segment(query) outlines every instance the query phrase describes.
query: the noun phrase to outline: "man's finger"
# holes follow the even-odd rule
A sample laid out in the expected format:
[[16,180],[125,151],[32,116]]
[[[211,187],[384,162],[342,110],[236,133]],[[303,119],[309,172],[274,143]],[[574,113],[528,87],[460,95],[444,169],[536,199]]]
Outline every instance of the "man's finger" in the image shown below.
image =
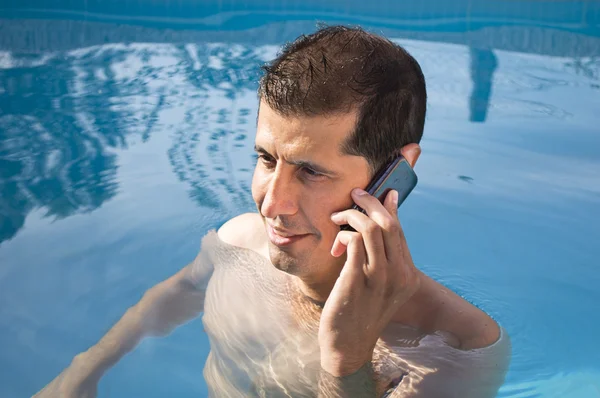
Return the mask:
[[385,199],[384,200],[384,206],[385,208],[391,216],[395,219],[397,219],[398,211],[398,192],[395,190],[390,190],[386,195]]
[[395,189],[388,192],[388,193],[384,201],[384,206],[390,215],[391,219],[384,221],[385,225],[382,226],[385,248],[388,260],[393,264],[393,260],[401,258],[405,245],[405,240],[402,228],[398,219],[398,193]]
[[336,237],[333,244],[331,251],[331,255],[334,257],[340,257],[346,251],[347,245],[350,240],[350,236],[346,236],[355,233],[351,231],[340,231]]
[[[386,261],[386,255],[382,232],[380,227],[370,218],[366,215],[356,210],[347,210],[331,216],[332,221],[339,225],[350,224],[362,237],[367,256],[366,261],[368,268],[366,272],[370,275],[378,273],[377,267],[382,267]],[[380,271],[385,273],[385,268]],[[349,231],[341,231],[344,232],[351,232]],[[379,204],[382,208],[383,206]]]
[[382,231],[382,240],[385,258],[389,260],[393,258],[398,254],[397,249],[398,244],[393,238],[391,242],[389,239],[398,235],[400,230],[397,213],[398,193],[396,190],[389,190],[382,204],[377,198],[370,195],[354,195],[356,203],[364,209],[369,218],[379,225]]
[[332,255],[336,249],[336,253],[343,252],[343,247],[347,252],[347,259],[343,269],[342,270],[340,277],[348,277],[352,279],[361,278],[360,280],[364,282],[364,271],[363,267],[366,262],[366,255],[362,237],[360,233],[348,231],[340,231],[336,237],[332,250]]

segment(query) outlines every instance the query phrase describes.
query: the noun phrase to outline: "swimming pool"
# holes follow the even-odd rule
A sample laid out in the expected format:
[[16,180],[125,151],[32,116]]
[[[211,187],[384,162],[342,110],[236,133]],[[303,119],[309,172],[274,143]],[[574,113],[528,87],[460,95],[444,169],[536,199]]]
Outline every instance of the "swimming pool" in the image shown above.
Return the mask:
[[[94,344],[143,292],[193,259],[203,234],[236,214],[254,209],[250,193],[258,66],[273,57],[281,44],[315,28],[315,21],[359,23],[404,45],[421,63],[428,85],[429,105],[421,158],[416,169],[420,184],[399,211],[416,265],[492,315],[511,334],[514,358],[500,397],[600,397],[600,321],[599,317],[600,195],[600,5],[592,1],[471,2],[454,0],[378,6],[361,2],[206,2],[201,8],[186,0],[171,3],[106,1],[60,2],[50,7],[37,0],[0,8],[0,26],[0,397],[30,396],[58,374],[77,353]],[[196,397],[206,393],[202,370],[209,346],[198,319],[162,339],[147,339],[108,374],[100,385],[99,396]]]

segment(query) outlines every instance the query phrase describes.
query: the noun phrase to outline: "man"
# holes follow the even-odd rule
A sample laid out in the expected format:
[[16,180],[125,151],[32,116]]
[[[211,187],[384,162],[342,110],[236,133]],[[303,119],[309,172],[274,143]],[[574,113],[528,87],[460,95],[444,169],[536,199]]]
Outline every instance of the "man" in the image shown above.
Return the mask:
[[[203,320],[212,348],[203,373],[212,396],[433,397],[493,397],[504,378],[510,349],[508,339],[490,317],[415,268],[397,216],[397,191],[391,191],[382,203],[363,191],[377,170],[399,153],[414,167],[419,157],[426,110],[425,82],[419,64],[400,47],[385,39],[357,28],[327,27],[293,42],[266,69],[259,88],[260,101],[255,146],[258,158],[251,189],[259,213],[239,215],[205,237],[197,259],[174,276],[150,289],[97,344],[75,358],[69,367],[37,395],[41,396],[92,397],[102,375],[146,335],[164,334],[203,311]],[[355,231],[341,231],[339,226],[349,224]],[[350,209],[355,202],[366,214]]]

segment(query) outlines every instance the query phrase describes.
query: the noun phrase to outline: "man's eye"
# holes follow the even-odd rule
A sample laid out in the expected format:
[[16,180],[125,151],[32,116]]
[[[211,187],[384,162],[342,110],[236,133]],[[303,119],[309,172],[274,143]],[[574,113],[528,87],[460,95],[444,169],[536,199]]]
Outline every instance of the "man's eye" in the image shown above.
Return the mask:
[[304,173],[305,173],[311,177],[319,177],[324,175],[320,173],[309,168],[304,168]]
[[267,166],[273,166],[275,161],[273,158],[264,154],[258,154],[258,158],[261,162]]

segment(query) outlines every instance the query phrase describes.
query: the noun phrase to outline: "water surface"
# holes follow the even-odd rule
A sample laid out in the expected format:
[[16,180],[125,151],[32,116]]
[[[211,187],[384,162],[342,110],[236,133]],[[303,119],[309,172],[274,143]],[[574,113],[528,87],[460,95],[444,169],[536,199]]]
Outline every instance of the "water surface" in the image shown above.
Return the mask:
[[[250,187],[259,66],[275,56],[281,43],[315,29],[315,19],[363,24],[405,46],[421,64],[427,80],[429,100],[422,156],[416,168],[420,183],[399,212],[416,264],[423,270],[493,316],[511,335],[514,355],[501,397],[600,397],[599,291],[600,191],[600,40],[597,28],[598,7],[592,2],[552,2],[519,14],[519,9],[495,0],[468,19],[459,14],[459,2],[420,11],[349,4],[326,9],[310,3],[303,8],[293,4],[252,9],[200,9],[172,7],[172,19],[161,18],[158,6],[119,10],[91,2],[87,13],[69,4],[59,9],[7,8],[0,22],[0,313],[0,396],[9,398],[32,395],[67,366],[74,355],[94,344],[147,289],[194,259],[203,235],[234,215],[253,209]],[[200,320],[195,320],[162,339],[147,339],[111,371],[100,384],[99,396],[195,397],[207,394],[202,372],[209,348]],[[127,12],[141,17],[123,24]],[[201,19],[182,24],[185,17]]]

